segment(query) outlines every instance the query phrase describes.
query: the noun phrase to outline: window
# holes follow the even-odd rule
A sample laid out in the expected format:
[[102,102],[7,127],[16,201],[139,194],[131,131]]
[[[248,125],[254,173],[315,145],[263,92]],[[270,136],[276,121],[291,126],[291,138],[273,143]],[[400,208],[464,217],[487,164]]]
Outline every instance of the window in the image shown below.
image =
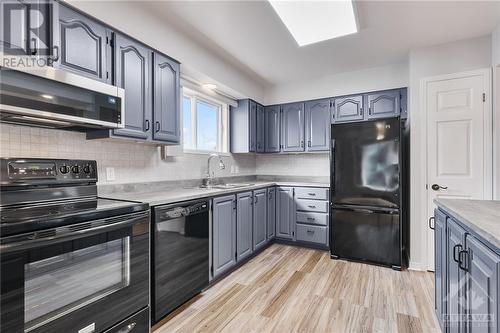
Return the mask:
[[183,145],[185,151],[212,152],[228,152],[228,105],[209,97],[188,89],[184,88],[183,93]]

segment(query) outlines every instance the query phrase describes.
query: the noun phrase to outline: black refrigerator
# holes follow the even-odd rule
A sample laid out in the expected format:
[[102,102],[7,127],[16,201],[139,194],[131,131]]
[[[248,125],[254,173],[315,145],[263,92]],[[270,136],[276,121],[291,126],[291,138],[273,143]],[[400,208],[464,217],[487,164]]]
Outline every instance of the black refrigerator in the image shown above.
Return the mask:
[[331,178],[330,245],[331,257],[335,259],[340,258],[389,266],[395,269],[400,269],[407,266],[409,252],[407,245],[409,237],[407,225],[409,204],[408,199],[408,137],[406,122],[398,117],[357,123],[335,124],[331,127]]

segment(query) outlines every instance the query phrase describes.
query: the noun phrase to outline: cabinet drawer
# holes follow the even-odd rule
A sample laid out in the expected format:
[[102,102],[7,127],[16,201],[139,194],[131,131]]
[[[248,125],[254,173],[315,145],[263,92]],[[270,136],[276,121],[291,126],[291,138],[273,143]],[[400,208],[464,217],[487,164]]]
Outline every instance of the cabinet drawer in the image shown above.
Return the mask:
[[295,191],[296,197],[299,199],[310,199],[323,200],[327,200],[328,198],[328,189],[326,188],[296,188]]
[[303,241],[312,243],[323,244],[327,245],[327,227],[321,226],[312,226],[297,224],[297,233],[296,237],[297,241]]
[[328,206],[328,202],[326,201],[313,200],[297,199],[296,202],[296,207],[297,211],[301,211],[320,212],[327,213]]
[[296,215],[296,221],[299,223],[306,223],[313,224],[322,225],[326,226],[328,223],[328,214],[322,213],[301,212],[297,212]]

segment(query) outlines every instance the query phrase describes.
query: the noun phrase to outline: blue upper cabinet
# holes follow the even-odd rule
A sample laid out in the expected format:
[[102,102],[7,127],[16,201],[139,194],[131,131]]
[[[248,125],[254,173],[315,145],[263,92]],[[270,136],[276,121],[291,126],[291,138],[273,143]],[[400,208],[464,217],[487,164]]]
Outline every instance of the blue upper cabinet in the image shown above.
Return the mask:
[[154,92],[153,109],[153,119],[154,123],[153,130],[153,140],[168,142],[175,144],[180,143],[180,65],[175,61],[158,53],[154,53],[154,73],[153,88]]
[[330,123],[329,119],[330,117],[330,99],[326,99],[322,100],[305,102],[305,118],[306,130],[305,130],[307,145],[307,151],[329,151]]
[[278,105],[271,106],[265,107],[265,152],[280,152],[280,106]]
[[304,123],[305,119],[304,108],[304,103],[290,103],[282,106],[281,113],[281,134],[282,151],[287,152],[298,152],[305,151],[304,136]]
[[111,83],[111,54],[110,39],[111,33],[106,27],[95,21],[67,7],[59,2],[53,2],[53,10],[54,16],[52,33],[53,39],[53,55],[55,60],[54,65],[55,67],[76,73],[100,81]]
[[264,107],[250,99],[238,100],[238,107],[230,107],[230,149],[232,153],[264,152],[265,148],[265,136],[264,132],[265,120]]
[[152,68],[151,63],[152,55],[152,51],[148,48],[137,42],[117,33],[115,43],[115,71],[116,85],[125,89],[125,128],[112,130],[115,135],[143,139],[152,139],[151,130],[153,125],[152,120],[152,93],[151,86]]
[[340,123],[345,122],[360,121],[364,119],[363,99],[363,95],[354,95],[350,96],[335,98],[331,114],[333,123]]
[[400,113],[400,100],[401,96],[399,88],[398,90],[393,90],[375,93],[371,93],[366,95],[367,102],[368,108],[368,119],[372,119],[392,117],[398,116]]
[[256,107],[256,152],[261,153],[265,152],[265,110],[263,105],[257,104]]

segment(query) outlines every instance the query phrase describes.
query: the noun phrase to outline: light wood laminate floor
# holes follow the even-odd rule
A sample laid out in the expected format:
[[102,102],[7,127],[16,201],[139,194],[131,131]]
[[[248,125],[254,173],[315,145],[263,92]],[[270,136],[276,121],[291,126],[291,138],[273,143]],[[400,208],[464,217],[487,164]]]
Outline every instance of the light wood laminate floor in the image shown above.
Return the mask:
[[330,259],[328,252],[282,245],[274,244],[234,272],[174,312],[155,327],[155,333],[182,332],[439,332],[438,325],[433,309],[433,274],[428,272],[406,271],[400,272],[381,267]]

